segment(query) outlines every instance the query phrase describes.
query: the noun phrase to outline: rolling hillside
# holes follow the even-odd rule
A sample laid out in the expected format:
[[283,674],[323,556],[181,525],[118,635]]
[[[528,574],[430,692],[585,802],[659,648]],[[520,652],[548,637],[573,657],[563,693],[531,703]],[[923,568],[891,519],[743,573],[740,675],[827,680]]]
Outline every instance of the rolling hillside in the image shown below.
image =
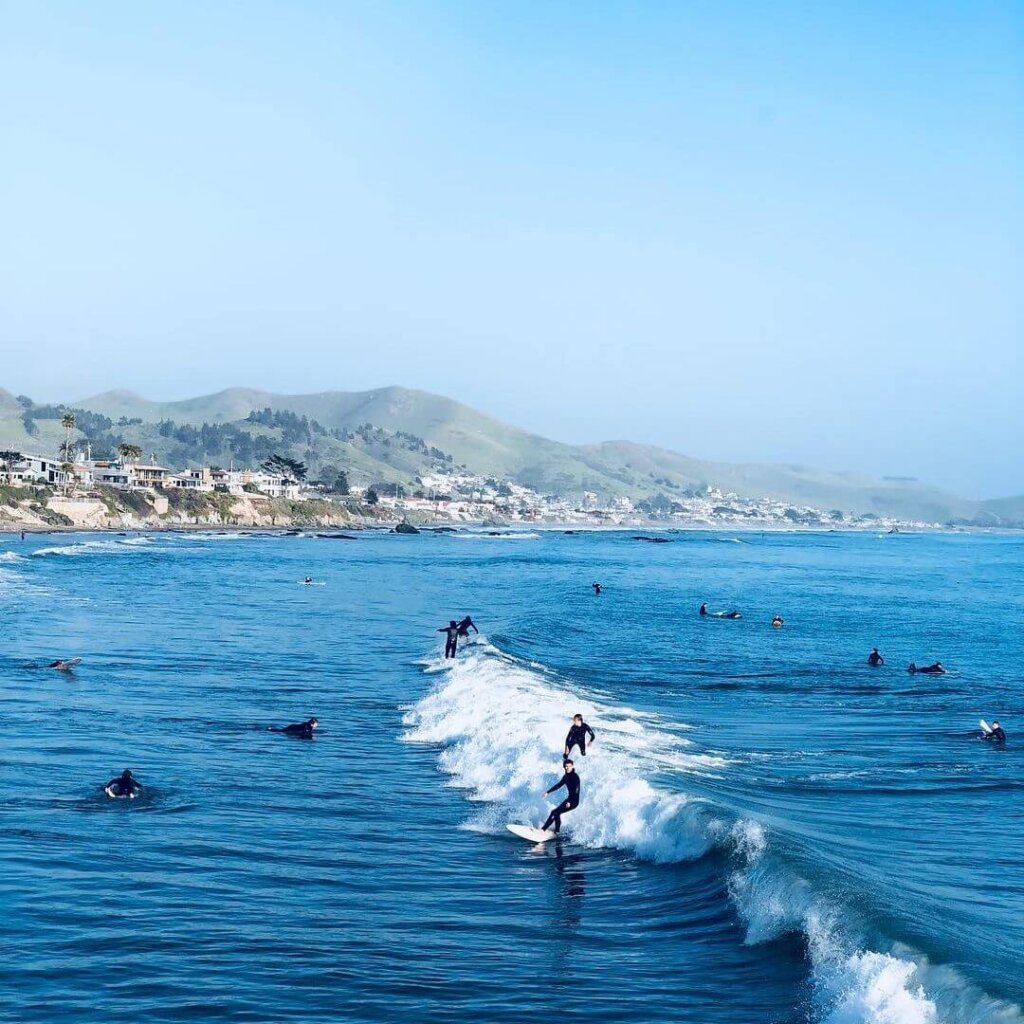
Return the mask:
[[[793,465],[727,464],[702,461],[668,450],[621,441],[582,446],[567,445],[513,427],[448,398],[397,386],[366,392],[325,392],[303,395],[283,395],[240,387],[177,402],[153,402],[126,390],[113,391],[67,403],[68,407],[108,417],[113,425],[102,435],[106,442],[120,436],[176,466],[200,461],[251,462],[269,449],[287,452],[308,462],[315,474],[324,466],[346,469],[353,483],[385,481],[406,484],[440,466],[464,465],[477,474],[516,480],[542,492],[572,495],[588,490],[603,496],[650,497],[661,492],[671,497],[708,485],[750,497],[770,497],[819,508],[896,515],[933,521],[982,519],[993,524],[1024,522],[1024,498],[1007,498],[977,504],[912,480],[884,480]],[[0,390],[0,445],[32,451],[55,451],[63,436],[58,419],[29,419],[36,433],[26,431],[24,402]],[[252,422],[250,413],[267,408],[305,418],[305,434]]]

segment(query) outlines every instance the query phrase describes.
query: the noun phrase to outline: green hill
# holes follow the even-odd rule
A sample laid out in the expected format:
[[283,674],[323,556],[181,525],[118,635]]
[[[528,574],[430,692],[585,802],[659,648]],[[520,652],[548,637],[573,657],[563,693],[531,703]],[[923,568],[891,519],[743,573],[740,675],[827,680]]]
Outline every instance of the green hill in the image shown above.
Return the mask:
[[[1008,524],[1024,521],[1024,499],[1010,498],[981,503],[969,501],[909,479],[879,479],[794,465],[728,464],[699,460],[668,450],[621,441],[575,447],[531,434],[450,399],[417,390],[389,387],[366,392],[326,392],[292,396],[239,387],[176,402],[153,402],[129,391],[115,390],[66,404],[83,412],[77,437],[103,447],[124,439],[176,467],[204,462],[254,464],[274,450],[305,460],[315,476],[323,467],[345,469],[353,483],[392,482],[406,484],[438,468],[463,465],[478,475],[514,480],[546,493],[573,495],[590,490],[604,497],[646,498],[660,493],[672,498],[708,485],[749,497],[766,497],[819,508],[940,521],[984,516],[986,522]],[[59,425],[60,407],[39,406],[0,390],[0,445],[53,453],[64,437]],[[252,417],[254,411],[273,410],[275,417]]]

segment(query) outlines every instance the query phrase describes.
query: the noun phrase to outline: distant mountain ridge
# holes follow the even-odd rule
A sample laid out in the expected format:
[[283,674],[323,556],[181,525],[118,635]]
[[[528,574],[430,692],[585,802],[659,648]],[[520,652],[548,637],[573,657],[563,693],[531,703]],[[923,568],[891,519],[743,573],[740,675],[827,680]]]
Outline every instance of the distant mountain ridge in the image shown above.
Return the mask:
[[[480,475],[516,480],[546,493],[577,494],[590,490],[602,496],[650,497],[661,492],[670,498],[706,485],[747,497],[766,497],[814,507],[936,521],[979,519],[993,524],[1024,521],[1024,496],[976,503],[908,478],[876,479],[859,474],[824,471],[803,466],[717,463],[696,459],[666,449],[624,441],[576,446],[550,440],[500,421],[452,399],[422,391],[393,386],[362,392],[330,391],[298,395],[278,394],[257,389],[231,388],[210,395],[170,402],[155,402],[126,390],[114,390],[65,404],[115,420],[142,420],[143,427],[121,427],[126,435],[137,428],[139,443],[167,458],[174,452],[155,428],[162,420],[192,426],[237,424],[249,430],[246,418],[255,410],[289,411],[335,432],[352,432],[366,424],[419,438]],[[359,477],[405,483],[431,466],[407,453],[398,459],[385,438],[376,448],[327,439],[323,453],[310,448],[294,454],[351,469]],[[0,390],[0,444],[32,444],[17,425],[24,408],[11,394]]]

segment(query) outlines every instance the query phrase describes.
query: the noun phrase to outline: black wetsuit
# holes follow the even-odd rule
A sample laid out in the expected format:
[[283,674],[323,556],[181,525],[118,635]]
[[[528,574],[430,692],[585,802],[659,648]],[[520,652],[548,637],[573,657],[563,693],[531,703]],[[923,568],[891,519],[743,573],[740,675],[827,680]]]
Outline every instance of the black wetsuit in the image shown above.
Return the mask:
[[560,832],[561,815],[578,807],[580,798],[580,778],[575,772],[566,772],[558,782],[545,792],[549,794],[564,786],[567,790],[569,796],[552,810],[541,829],[546,830],[553,824],[555,833]]
[[565,744],[565,758],[569,757],[572,751],[573,745],[578,745],[581,755],[586,756],[586,743],[588,734],[591,741],[595,740],[595,735],[593,729],[585,722],[580,725],[573,724],[570,729],[566,737]]
[[884,664],[884,658],[876,651],[872,651],[867,660],[867,662],[870,666],[875,667]]
[[706,616],[708,615],[706,602],[700,606],[699,613],[700,616]]
[[303,722],[289,725],[280,730],[284,734],[306,738],[313,738],[314,732],[314,726],[309,722]]
[[468,615],[462,621],[458,623],[458,637],[468,638],[469,634],[469,629],[473,629],[475,633],[479,634],[479,630]]
[[457,646],[460,633],[458,624],[440,628],[436,631],[446,634],[445,652],[444,657],[447,659],[456,657]]
[[918,667],[912,662],[908,670],[912,674],[945,674],[946,671],[939,662],[932,665],[923,667]]
[[138,792],[141,788],[141,784],[130,776],[121,775],[109,781],[104,788],[112,792],[119,797],[130,796]]
[[1006,740],[1006,735],[1001,726],[996,726],[990,730],[990,732],[985,735],[985,739],[1000,745],[1005,744]]

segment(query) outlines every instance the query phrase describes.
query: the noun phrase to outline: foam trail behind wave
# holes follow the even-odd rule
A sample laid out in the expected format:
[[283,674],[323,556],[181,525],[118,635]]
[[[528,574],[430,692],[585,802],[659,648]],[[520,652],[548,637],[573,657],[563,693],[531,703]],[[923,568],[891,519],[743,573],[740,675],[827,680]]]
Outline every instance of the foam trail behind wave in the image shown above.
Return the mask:
[[752,943],[767,941],[791,931],[804,935],[818,1006],[818,1019],[829,1024],[1021,1024],[1020,1008],[992,1000],[946,968],[931,966],[923,957],[878,936],[869,939],[851,911],[822,900],[809,883],[773,854],[768,828],[674,787],[699,774],[711,783],[728,768],[728,760],[700,751],[677,727],[659,718],[576,694],[535,666],[513,659],[482,641],[463,653],[455,663],[429,662],[425,671],[442,675],[439,684],[404,714],[407,741],[439,744],[441,768],[482,807],[467,827],[498,832],[509,821],[540,823],[550,804],[538,794],[560,776],[562,746],[570,719],[578,711],[596,727],[597,739],[586,758],[575,758],[583,782],[581,807],[563,818],[563,833],[574,842],[591,847],[620,849],[646,860],[665,863],[700,857],[715,847],[726,852],[734,865],[728,888]]
[[64,545],[53,546],[38,549],[32,552],[33,557],[59,556],[76,557],[86,555],[112,552],[117,553],[126,553],[137,549],[144,548],[154,543],[153,539],[149,537],[133,537],[124,539],[112,540],[93,540]]

